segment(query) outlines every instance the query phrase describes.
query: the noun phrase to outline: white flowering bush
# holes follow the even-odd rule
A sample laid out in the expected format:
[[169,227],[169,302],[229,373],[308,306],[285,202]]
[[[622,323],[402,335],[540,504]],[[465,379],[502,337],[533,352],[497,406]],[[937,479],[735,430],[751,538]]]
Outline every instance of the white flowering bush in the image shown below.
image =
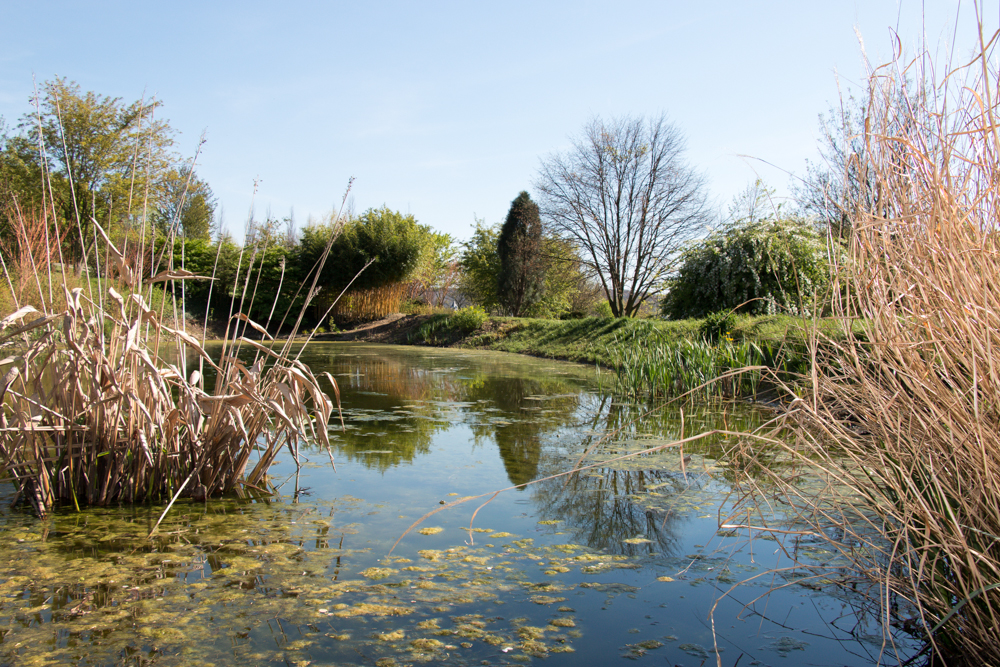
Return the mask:
[[720,310],[732,310],[749,314],[800,313],[808,310],[818,298],[823,298],[829,284],[829,265],[825,238],[810,222],[796,218],[739,221],[688,246],[683,252],[681,266],[676,276],[668,282],[668,292],[662,303],[663,316],[673,319],[699,318]]

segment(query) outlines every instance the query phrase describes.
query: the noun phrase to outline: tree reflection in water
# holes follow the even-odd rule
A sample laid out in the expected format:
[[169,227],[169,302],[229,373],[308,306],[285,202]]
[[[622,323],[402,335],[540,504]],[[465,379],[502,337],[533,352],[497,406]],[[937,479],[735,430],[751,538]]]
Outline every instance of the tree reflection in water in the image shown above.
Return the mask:
[[[679,473],[662,470],[625,470],[610,468],[596,468],[573,477],[568,483],[561,478],[546,481],[534,486],[534,499],[544,520],[558,520],[573,536],[573,541],[584,544],[593,549],[631,556],[649,554],[674,555],[678,544],[677,515],[645,508],[635,502],[632,497],[645,492],[648,487],[666,483],[658,492],[664,495],[681,493],[689,488]],[[625,542],[635,538],[645,538],[650,542],[632,543]],[[691,481],[697,483],[692,475]]]
[[479,446],[492,440],[497,446],[509,479],[516,486],[536,479],[543,434],[576,421],[582,388],[578,379],[559,377],[538,379],[509,374],[508,364],[495,358],[467,359],[459,371],[424,366],[410,354],[397,356],[387,350],[385,354],[331,355],[322,360],[309,359],[314,368],[328,369],[339,381],[348,433],[332,432],[332,439],[339,455],[382,471],[428,453],[435,434],[459,422],[468,423]]
[[573,421],[580,403],[580,389],[558,380],[545,380],[484,374],[475,382],[468,385],[468,400],[493,404],[498,419],[474,424],[473,429],[477,442],[491,438],[495,441],[509,480],[513,485],[520,486],[537,478],[542,445],[542,436]]
[[[329,370],[339,379],[349,430],[334,440],[339,455],[382,471],[428,453],[435,436],[459,423],[471,429],[475,447],[495,443],[510,483],[528,489],[544,520],[559,520],[579,543],[619,555],[674,554],[678,547],[681,513],[666,508],[684,500],[682,493],[698,494],[707,477],[681,472],[679,453],[672,451],[669,460],[660,454],[592,469],[568,479],[563,478],[523,487],[538,478],[566,471],[586,452],[607,459],[639,448],[652,437],[664,443],[711,429],[750,429],[753,418],[747,410],[732,411],[721,405],[690,406],[668,405],[653,409],[621,402],[576,377],[545,373],[544,362],[507,357],[467,355],[421,357],[414,349],[377,348],[360,353],[334,354],[308,362],[315,367]],[[724,438],[711,438],[685,448],[684,454],[698,453],[713,461],[724,456]],[[647,495],[651,487],[656,487],[656,498]]]
[[[670,506],[690,504],[711,478],[702,472],[681,469],[681,456],[699,455],[710,461],[724,458],[726,437],[713,436],[689,445],[682,451],[671,448],[660,454],[649,454],[583,471],[569,478],[559,478],[533,485],[534,500],[545,520],[557,520],[574,535],[574,540],[591,548],[629,556],[648,554],[676,555],[682,530],[677,521],[686,513],[673,511]],[[745,409],[734,414],[723,406],[662,405],[657,408],[618,402],[608,395],[588,394],[582,399],[580,413],[589,415],[589,431],[580,444],[580,453],[589,452],[593,455],[578,461],[582,466],[653,446],[678,440],[687,435],[715,430],[751,430],[758,416]],[[544,475],[557,474],[571,467],[563,457],[557,456],[543,463]],[[724,467],[711,473],[725,477],[729,470]],[[686,503],[681,494],[691,494]],[[656,497],[647,495],[655,487]],[[682,409],[685,415],[683,428],[681,417]]]
[[331,435],[338,454],[359,462],[367,467],[384,471],[396,465],[412,462],[416,456],[428,453],[434,434],[450,425],[442,417],[440,408],[428,403],[456,394],[462,385],[452,374],[437,373],[390,356],[358,355],[330,356],[327,367],[337,379],[343,401],[345,423],[350,430],[346,434],[335,430]]

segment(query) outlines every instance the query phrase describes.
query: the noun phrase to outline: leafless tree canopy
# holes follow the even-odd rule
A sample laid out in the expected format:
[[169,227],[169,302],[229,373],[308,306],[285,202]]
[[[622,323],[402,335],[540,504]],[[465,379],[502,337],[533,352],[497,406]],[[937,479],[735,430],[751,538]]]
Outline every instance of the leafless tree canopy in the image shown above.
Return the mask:
[[683,160],[684,139],[680,131],[662,115],[647,122],[641,118],[593,119],[569,152],[544,159],[536,185],[543,219],[551,232],[573,242],[598,277],[615,316],[633,316],[645,300],[657,292],[673,266],[680,244],[694,235],[707,220],[703,178]]

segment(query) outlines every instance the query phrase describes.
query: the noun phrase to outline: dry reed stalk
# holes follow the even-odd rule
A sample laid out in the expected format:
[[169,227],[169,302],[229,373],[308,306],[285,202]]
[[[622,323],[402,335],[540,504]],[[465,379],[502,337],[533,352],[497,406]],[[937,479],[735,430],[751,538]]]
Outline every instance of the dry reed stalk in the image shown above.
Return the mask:
[[[166,326],[164,312],[150,307],[154,285],[197,278],[166,256],[167,269],[151,275],[155,267],[141,264],[154,250],[145,234],[140,233],[138,249],[119,249],[95,220],[91,220],[98,238],[93,247],[104,257],[90,262],[97,271],[97,290],[92,298],[81,289],[62,287],[63,304],[24,305],[0,321],[0,349],[15,350],[0,365],[0,467],[40,515],[59,503],[101,505],[175,499],[183,494],[199,497],[261,489],[268,469],[283,446],[298,460],[298,442],[307,438],[329,447],[327,427],[335,405],[310,369],[291,355],[287,346],[278,349],[235,335],[223,343],[221,359],[213,359],[200,342],[183,330]],[[238,312],[231,321],[270,335],[261,326]],[[205,390],[204,365],[218,374],[212,392]],[[199,356],[199,369],[187,369],[188,350]],[[172,321],[185,322],[175,300]],[[246,345],[254,360],[246,362],[238,353]],[[334,233],[321,260],[317,276],[327,258]],[[337,385],[329,374],[324,374],[336,395]],[[43,259],[33,255],[35,267]]]
[[70,230],[54,224],[45,210],[32,209],[24,211],[14,203],[4,214],[8,231],[0,240],[0,259],[6,276],[0,290],[9,292],[14,311],[24,304],[30,304],[40,308],[45,304],[51,304],[54,295],[59,293],[46,288],[53,284],[52,268],[61,266],[62,260],[61,250]]
[[[793,467],[760,465],[763,475],[743,508],[751,517],[763,495],[775,495],[793,521],[806,523],[852,563],[855,572],[875,584],[885,629],[902,627],[926,641],[925,654],[955,664],[1000,665],[1000,224],[1000,140],[997,109],[1000,79],[988,66],[989,42],[981,41],[979,57],[936,84],[924,78],[916,95],[905,81],[921,72],[889,64],[872,75],[864,154],[856,156],[875,193],[873,209],[855,211],[849,261],[837,278],[845,290],[835,290],[835,313],[843,320],[847,341],[817,340],[811,396],[792,402],[771,435],[784,441],[778,451],[751,440],[742,454],[757,463],[782,459]],[[803,469],[824,479],[826,484],[804,488],[798,478]],[[852,334],[852,322],[861,322],[861,334]],[[904,610],[909,619],[895,618],[897,609]],[[779,491],[764,491],[766,484],[776,484]]]
[[[194,337],[165,325],[139,292],[126,298],[109,285],[105,311],[84,296],[80,288],[65,291],[65,311],[41,313],[29,305],[0,321],[0,342],[22,337],[20,353],[2,361],[9,367],[0,388],[3,410],[0,414],[0,467],[11,475],[41,515],[61,500],[75,505],[146,502],[172,496],[185,484],[190,494],[242,493],[242,486],[258,486],[282,445],[294,450],[299,439],[310,438],[328,445],[327,426],[334,405],[307,367],[256,342],[240,339],[232,343],[251,345],[260,355],[249,365],[231,351],[217,364]],[[169,340],[194,351],[219,374],[212,394],[205,391],[203,375],[197,369],[186,374],[183,363],[166,360]],[[120,266],[123,281],[134,290],[140,284],[124,263]],[[180,277],[180,272],[164,272],[142,282],[149,284]],[[108,250],[117,257],[117,251],[109,241]],[[39,318],[22,325],[29,316]]]

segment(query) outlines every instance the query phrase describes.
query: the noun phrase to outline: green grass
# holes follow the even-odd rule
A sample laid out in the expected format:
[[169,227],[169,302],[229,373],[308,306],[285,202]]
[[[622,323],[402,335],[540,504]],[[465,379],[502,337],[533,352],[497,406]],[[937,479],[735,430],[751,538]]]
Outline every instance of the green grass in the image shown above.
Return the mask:
[[[620,348],[621,341],[634,341],[637,346],[647,342],[678,343],[682,341],[699,342],[703,340],[700,331],[702,320],[694,319],[671,321],[648,319],[587,318],[575,320],[556,320],[492,317],[484,326],[460,342],[460,346],[495,350],[599,365],[603,367],[617,367],[615,348]],[[730,335],[735,343],[754,343],[758,348],[801,353],[806,350],[812,321],[788,316],[739,316]],[[819,321],[819,327],[828,337],[843,338],[839,323],[832,321]]]

